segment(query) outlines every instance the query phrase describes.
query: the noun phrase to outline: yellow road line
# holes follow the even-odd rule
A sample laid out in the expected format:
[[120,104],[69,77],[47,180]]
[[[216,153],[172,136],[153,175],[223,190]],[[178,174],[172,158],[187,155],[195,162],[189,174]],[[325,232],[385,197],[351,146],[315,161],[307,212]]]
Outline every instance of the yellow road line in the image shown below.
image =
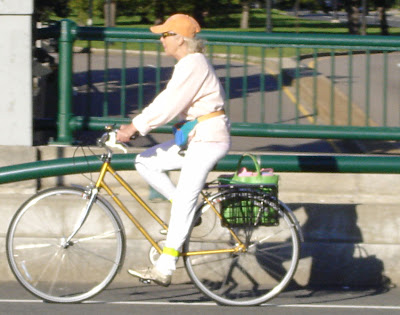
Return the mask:
[[[299,110],[310,122],[314,124],[315,122],[315,118],[311,114],[297,99],[293,94],[288,87],[284,86],[281,87],[283,91],[291,101],[295,104],[297,104]],[[325,140],[329,143],[335,152],[336,153],[343,153],[333,140],[329,139]],[[277,80],[277,75],[271,71],[267,69],[267,72],[273,77]]]
[[315,121],[314,117],[311,114],[299,101],[298,103],[296,98],[290,90],[290,89],[284,86],[282,88],[285,93],[294,104],[297,104],[299,111],[312,123],[316,122]]
[[[282,86],[282,89],[284,92],[293,103],[299,105],[297,105],[300,112],[312,123],[314,123],[314,118],[309,111],[307,111],[305,107],[299,102],[298,102],[296,98],[287,86]],[[276,80],[277,80],[277,74],[268,69],[267,68],[267,72]]]

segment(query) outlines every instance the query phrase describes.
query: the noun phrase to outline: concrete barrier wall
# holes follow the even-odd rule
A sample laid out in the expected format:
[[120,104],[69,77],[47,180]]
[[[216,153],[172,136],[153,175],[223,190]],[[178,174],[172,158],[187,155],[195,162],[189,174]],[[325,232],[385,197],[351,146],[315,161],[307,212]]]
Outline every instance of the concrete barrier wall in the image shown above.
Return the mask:
[[[397,262],[400,255],[400,233],[398,227],[400,222],[397,189],[400,185],[400,176],[389,174],[345,174],[281,173],[279,197],[292,209],[299,220],[306,240],[302,245],[301,260],[294,280],[301,285],[319,285],[364,286],[379,285],[384,281],[390,281],[395,284],[400,284],[400,273],[397,267]],[[0,254],[2,258],[0,261],[1,281],[14,280],[7,264],[5,254],[5,237],[8,225],[13,215],[23,201],[36,191],[38,187],[45,188],[60,184],[68,185],[74,183],[84,185],[89,181],[81,175],[73,175],[57,178],[51,178],[1,185],[0,190],[2,217],[0,224]],[[0,166],[6,165],[6,161],[16,163],[35,161],[39,156],[43,160],[73,155],[74,148],[41,147],[37,148],[15,147],[0,147]],[[120,213],[124,221],[128,239],[125,266],[116,281],[127,282],[131,281],[125,269],[132,265],[148,264],[150,247],[128,220]],[[120,173],[157,212],[162,218],[169,220],[169,202],[149,200],[150,189],[134,170]],[[115,189],[130,208],[135,209],[135,203],[119,189]],[[157,240],[162,240],[163,236],[158,233],[159,227],[146,222],[150,227],[149,232],[155,235]],[[185,271],[181,267],[176,274],[175,281],[187,280]],[[179,172],[171,172],[172,179],[177,180]],[[208,179],[216,178],[219,173],[211,172]],[[14,158],[7,157],[7,153],[12,154]],[[137,256],[137,252],[146,254]]]

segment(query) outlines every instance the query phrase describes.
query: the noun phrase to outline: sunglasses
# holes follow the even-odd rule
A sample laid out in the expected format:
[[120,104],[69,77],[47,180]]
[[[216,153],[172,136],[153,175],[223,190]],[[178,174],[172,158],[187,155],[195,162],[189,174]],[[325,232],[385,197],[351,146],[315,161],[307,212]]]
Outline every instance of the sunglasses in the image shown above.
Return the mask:
[[162,33],[161,37],[164,38],[171,36],[174,36],[178,34],[171,32],[165,32],[163,33]]

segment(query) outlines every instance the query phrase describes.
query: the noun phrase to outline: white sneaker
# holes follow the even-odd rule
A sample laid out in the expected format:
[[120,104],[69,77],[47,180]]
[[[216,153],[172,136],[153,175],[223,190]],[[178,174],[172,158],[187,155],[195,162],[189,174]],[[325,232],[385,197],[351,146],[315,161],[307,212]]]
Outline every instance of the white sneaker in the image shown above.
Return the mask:
[[136,277],[143,280],[149,280],[154,282],[159,285],[166,287],[168,287],[171,283],[171,275],[166,275],[162,273],[156,268],[154,266],[146,268],[136,270],[132,269],[128,269],[128,273],[135,277]]

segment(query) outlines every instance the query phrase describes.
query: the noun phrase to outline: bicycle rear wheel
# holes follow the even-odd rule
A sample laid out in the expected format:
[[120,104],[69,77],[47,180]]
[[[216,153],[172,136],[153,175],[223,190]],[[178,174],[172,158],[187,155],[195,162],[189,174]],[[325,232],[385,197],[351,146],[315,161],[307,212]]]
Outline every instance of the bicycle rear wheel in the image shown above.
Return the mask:
[[15,214],[10,224],[7,235],[6,246],[7,258],[12,271],[23,287],[38,297],[47,301],[63,303],[72,303],[79,302],[92,297],[100,292],[111,282],[118,271],[123,261],[125,250],[125,237],[122,223],[118,215],[110,204],[98,195],[84,224],[67,245],[65,241],[74,230],[80,216],[89,200],[83,189],[75,188],[63,188],[59,187],[43,191],[33,196],[25,202]]
[[[260,192],[252,191],[247,195],[252,204],[262,204],[275,209],[278,214],[278,225],[262,226],[247,225],[233,228],[235,233],[246,247],[246,251],[235,253],[201,254],[203,255],[184,256],[185,265],[188,273],[194,284],[206,295],[220,304],[227,305],[247,306],[262,304],[278,295],[292,280],[298,264],[300,249],[300,239],[298,231],[291,216],[285,208],[287,206],[273,198]],[[203,218],[202,223],[199,227],[193,226],[184,246],[184,252],[233,248],[237,245],[227,227],[223,225],[209,205],[205,204],[200,211],[207,219]],[[230,192],[216,194],[209,199],[220,213],[229,201],[238,197]]]

